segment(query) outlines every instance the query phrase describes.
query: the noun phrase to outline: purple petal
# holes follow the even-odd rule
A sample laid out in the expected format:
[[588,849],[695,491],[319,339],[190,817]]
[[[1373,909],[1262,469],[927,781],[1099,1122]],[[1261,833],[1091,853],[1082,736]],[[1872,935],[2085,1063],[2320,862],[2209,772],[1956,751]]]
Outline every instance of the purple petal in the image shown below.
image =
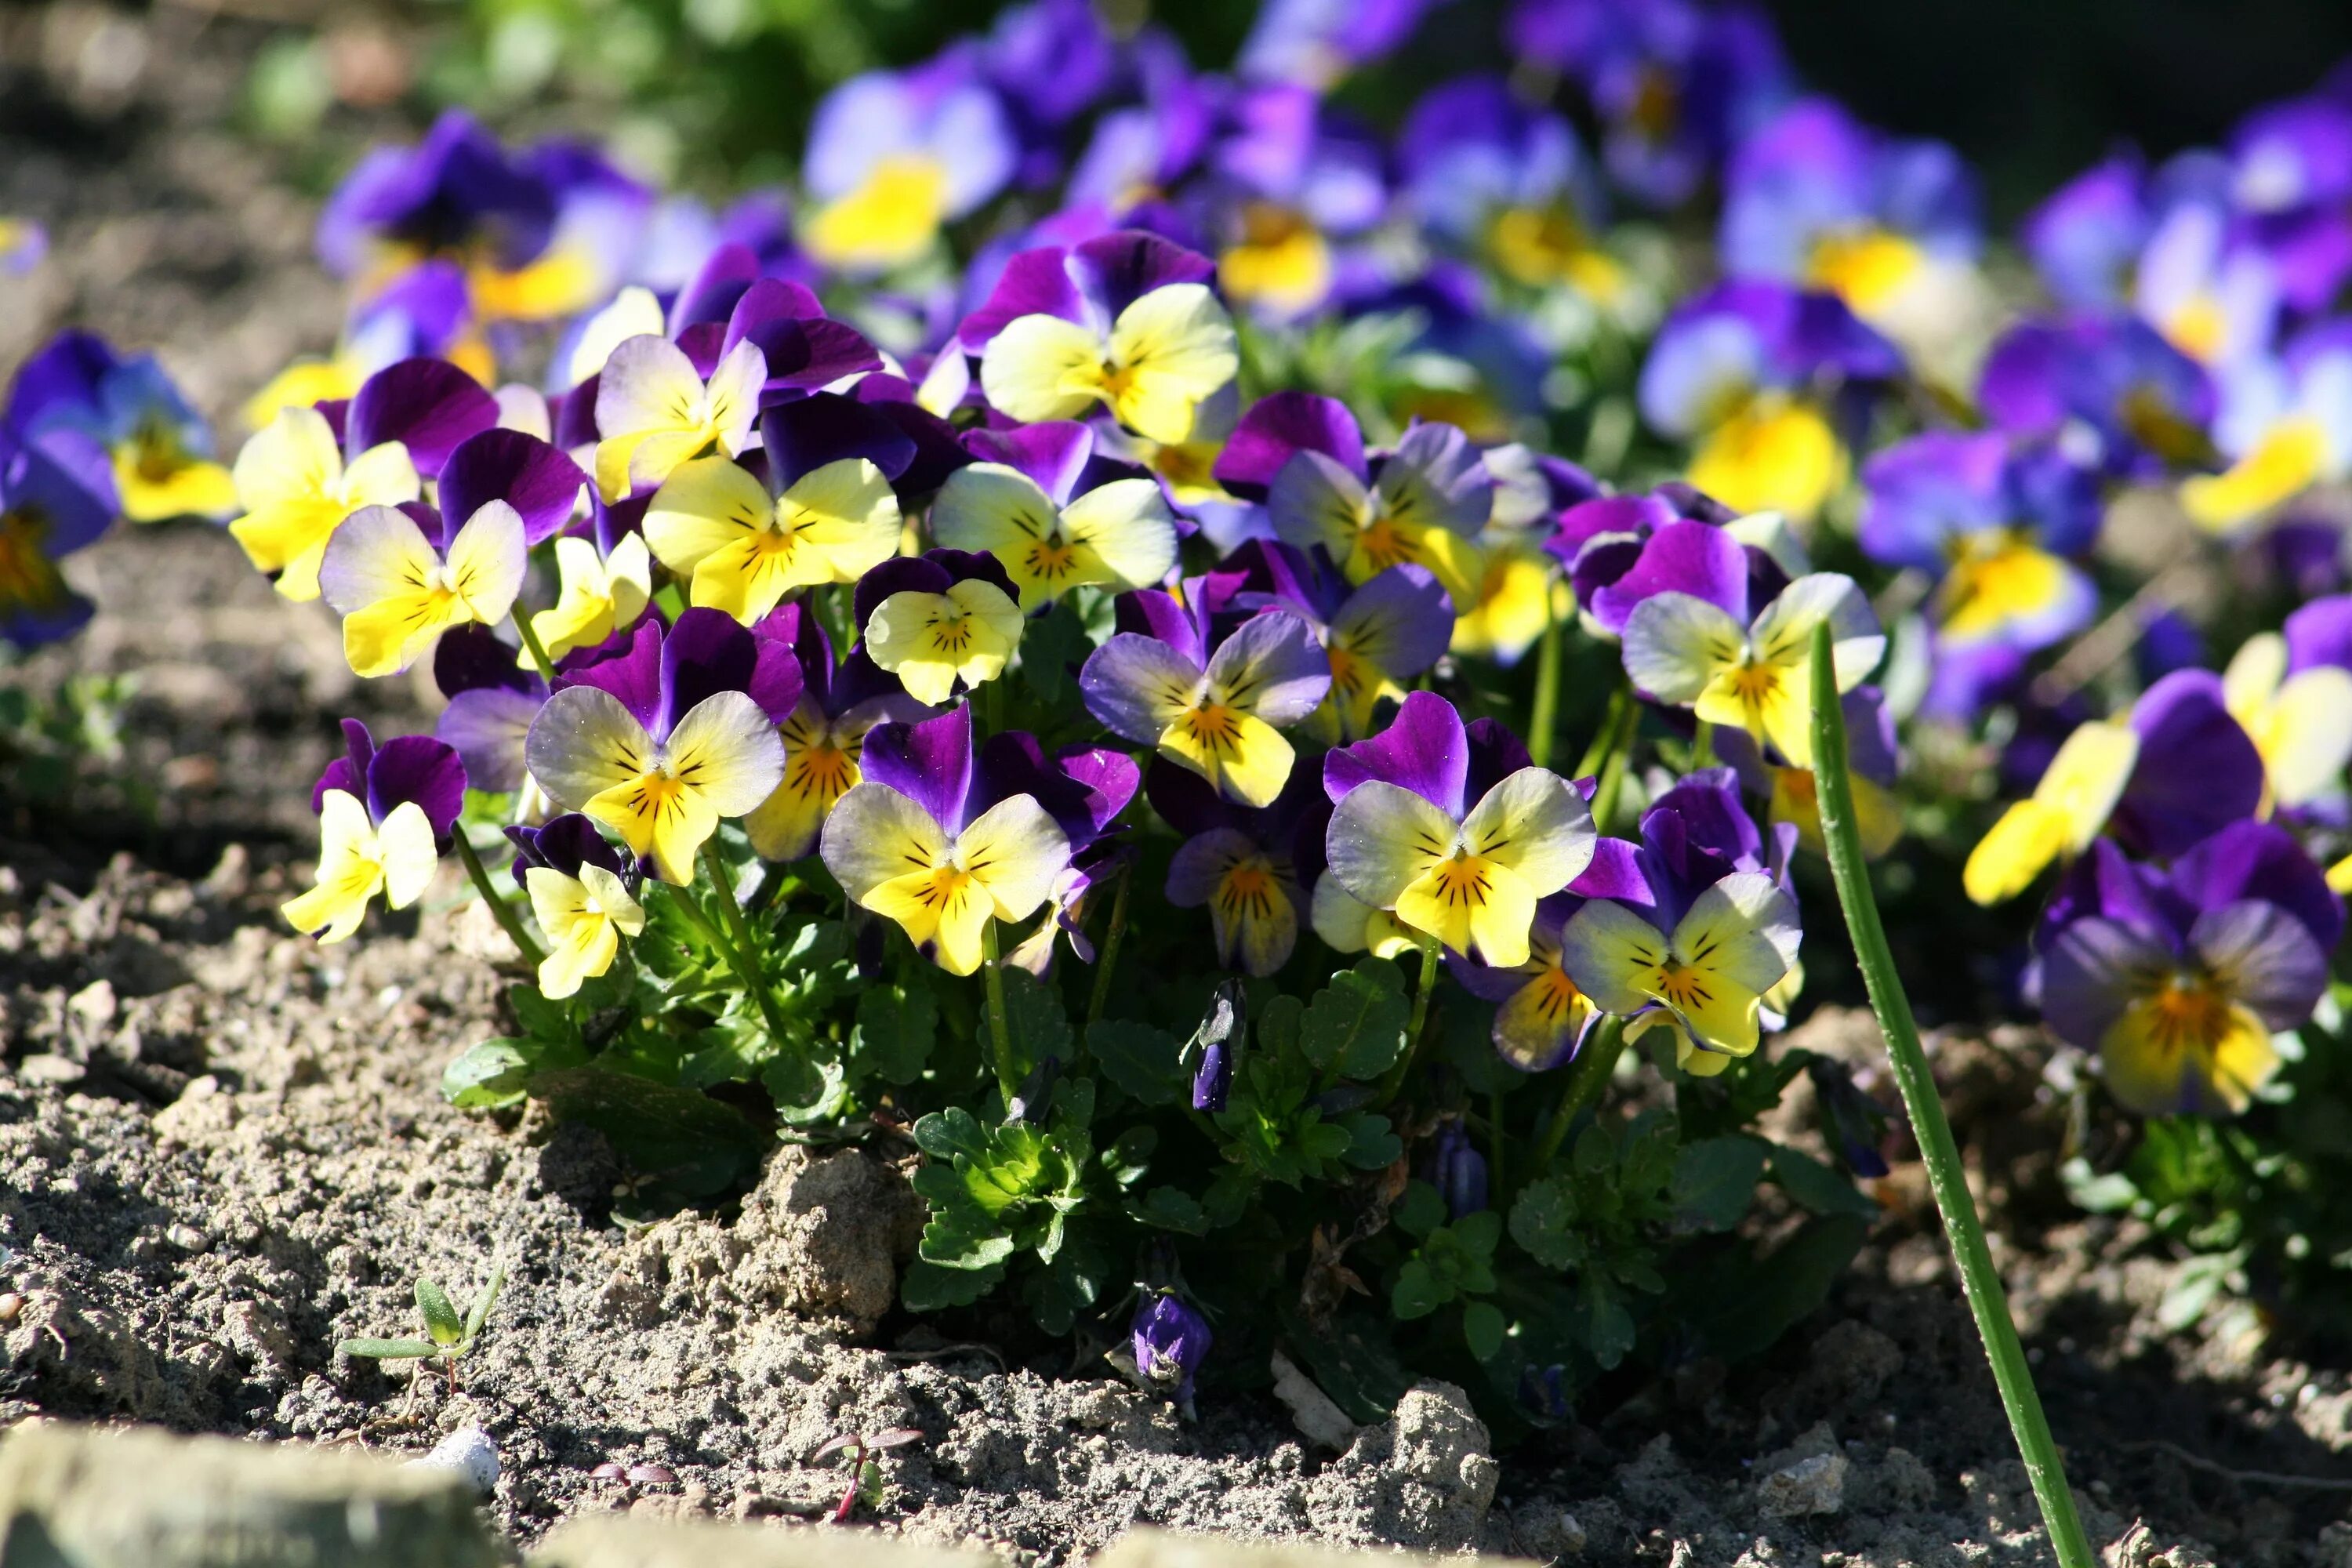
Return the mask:
[[1696,521],[1677,521],[1659,528],[1641,549],[1632,566],[1612,583],[1596,589],[1588,602],[1594,618],[1613,634],[1622,635],[1633,608],[1645,599],[1667,590],[1686,593],[1724,608],[1738,623],[1747,622],[1748,564],[1745,549],[1720,528]]
[[915,458],[896,479],[896,489],[908,501],[925,498],[937,490],[952,472],[972,460],[953,426],[915,403],[912,387],[899,378],[876,374],[859,379],[851,395],[893,426],[915,446]]
[[446,633],[435,648],[434,680],[442,696],[451,699],[470,690],[493,687],[526,693],[541,685],[538,678],[524,668],[517,649],[499,639],[488,627],[471,623]]
[[733,329],[730,313],[761,280],[760,258],[747,247],[731,243],[717,247],[673,302],[667,320],[667,334],[675,338],[688,327],[715,321],[730,324],[722,353],[740,336]]
[[1464,795],[1465,803],[1476,802],[1505,777],[1533,764],[1526,744],[1498,720],[1484,718],[1469,722],[1465,732],[1467,755]]
[[1086,425],[1073,421],[1052,421],[1005,430],[973,431],[963,438],[967,449],[979,460],[1002,464],[1016,469],[1039,486],[1057,507],[1068,503],[1094,449],[1093,431]]
[[978,355],[1004,326],[1027,314],[1045,314],[1082,323],[1087,318],[1086,305],[1068,267],[1068,253],[1058,247],[1022,251],[1012,257],[984,304],[965,317],[957,332],[957,342],[965,352]]
[[566,453],[531,435],[514,430],[490,429],[467,438],[451,453],[440,474],[439,503],[446,530],[453,534],[487,501],[506,500],[522,518],[526,544],[536,545],[554,536],[572,521],[580,494],[588,487],[587,476]]
[[[2283,629],[2289,652],[2288,674],[2326,664],[2352,669],[2352,595],[2336,595],[2308,603],[2286,616]],[[2331,553],[2336,546],[2337,535],[2330,530]]]
[[2193,910],[2210,910],[2232,903],[2253,899],[2279,906],[2302,921],[2322,952],[2333,952],[2345,928],[2344,901],[2331,891],[2319,867],[2289,833],[2272,824],[2248,821],[2229,825],[2180,858],[2166,879],[2168,889]]
[[1063,748],[1056,755],[1056,766],[1087,791],[1087,807],[1096,834],[1101,834],[1128,807],[1140,785],[1141,773],[1131,756],[1123,752],[1078,744]]
[[922,805],[950,837],[961,832],[967,819],[967,803],[972,793],[974,761],[970,705],[961,703],[940,717],[915,724],[889,723],[875,726],[865,737],[860,763],[865,780],[888,785]]
[[560,672],[553,688],[558,691],[573,687],[594,687],[614,696],[651,735],[667,733],[656,726],[662,719],[664,630],[656,617],[649,616],[636,627],[625,652],[573,670]]
[[944,594],[954,580],[944,563],[929,558],[933,552],[920,557],[892,557],[869,569],[856,585],[852,607],[856,629],[861,633],[882,602],[897,593]]
[[1354,416],[1339,400],[1305,391],[1278,392],[1259,400],[1244,414],[1219,455],[1213,472],[1216,480],[1230,492],[1245,500],[1264,501],[1276,476],[1295,454],[1303,450],[1320,452],[1361,479],[1370,475],[1361,433]]
[[781,721],[797,704],[803,687],[801,673],[787,644],[757,637],[723,611],[698,607],[686,610],[667,633],[661,648],[659,722],[648,729],[656,738],[665,738],[681,717],[708,697],[723,690],[740,690],[751,695],[771,719]]
[[2229,989],[2234,1000],[2249,1007],[2273,1030],[2290,1028],[2305,1022],[2327,985],[2327,955],[2304,922],[2277,904],[2251,900],[2224,905],[2200,913],[2188,937],[2188,946]]
[[1246,809],[1226,800],[1217,787],[1200,775],[1156,754],[1145,776],[1144,790],[1154,811],[1181,834],[1192,838],[1215,830],[1237,827],[1246,815]]
[[381,825],[394,807],[410,801],[419,805],[438,839],[446,837],[463,808],[467,780],[466,769],[456,750],[440,740],[425,736],[404,736],[387,742],[378,750],[368,769],[368,805],[373,820]]
[[1463,722],[1452,704],[1433,692],[1416,691],[1407,695],[1393,722],[1379,735],[1327,753],[1324,764],[1324,788],[1335,805],[1360,784],[1381,780],[1415,792],[1457,821],[1464,816],[1469,754],[1468,740]]
[[347,754],[331,762],[313,785],[312,806],[315,815],[320,811],[325,793],[340,789],[364,803],[367,799],[366,775],[376,751],[368,728],[358,719],[341,720]]
[[1171,593],[1159,589],[1144,589],[1119,595],[1114,604],[1115,623],[1119,633],[1131,633],[1165,642],[1187,661],[1197,667],[1206,662],[1206,630],[1203,616]]
[[472,787],[500,794],[520,787],[525,776],[524,745],[530,727],[545,700],[545,694],[491,684],[457,692],[436,722],[435,736],[457,751]]
[[2042,974],[2042,1006],[2045,1021],[2063,1039],[2087,1050],[2097,1050],[2109,1029],[2140,994],[2160,983],[2178,962],[2172,945],[2146,931],[2095,916],[2074,921],[2057,934],[2044,959]]
[[396,363],[370,377],[352,401],[348,416],[346,447],[355,455],[389,441],[402,441],[419,474],[436,475],[457,447],[467,437],[497,426],[499,410],[494,395],[456,365],[436,359],[414,358]]
[[1304,720],[1321,703],[1331,684],[1329,658],[1311,626],[1286,610],[1266,610],[1242,624],[1217,649],[1205,671],[1213,687],[1229,692],[1270,724],[1283,728]]
[[1067,268],[1080,289],[1106,322],[1112,321],[1134,300],[1158,288],[1178,283],[1210,283],[1216,268],[1208,258],[1156,235],[1138,230],[1124,230],[1082,242],[1072,251]]
[[1650,903],[1650,885],[1641,868],[1637,847],[1623,839],[1603,837],[1596,841],[1594,858],[1586,869],[1569,884],[1567,891],[1581,899],[1608,898],[1639,908]]
[[1762,868],[1763,836],[1742,803],[1735,773],[1727,767],[1692,773],[1654,800],[1653,809],[1672,809],[1681,819],[1691,842],[1717,853],[1737,868],[1748,869]]
[[863,458],[874,463],[887,479],[905,473],[916,458],[916,445],[893,421],[871,406],[837,394],[820,393],[765,410],[760,425],[772,492],[781,495],[809,472],[836,460]]
[[2252,817],[2260,805],[2265,780],[2264,765],[2248,735],[2225,708],[2220,677],[2192,668],[2167,676],[2149,688],[2134,709],[2131,721],[2141,741],[2137,763],[2112,819],[2116,837],[2137,852],[2162,858],[2175,858],[2231,822]]
[[583,866],[597,865],[620,877],[627,868],[623,850],[604,837],[591,820],[579,813],[567,813],[552,818],[541,826],[509,826],[503,831],[518,850],[511,869],[518,886],[528,887],[525,872],[530,866],[545,866],[577,879]]

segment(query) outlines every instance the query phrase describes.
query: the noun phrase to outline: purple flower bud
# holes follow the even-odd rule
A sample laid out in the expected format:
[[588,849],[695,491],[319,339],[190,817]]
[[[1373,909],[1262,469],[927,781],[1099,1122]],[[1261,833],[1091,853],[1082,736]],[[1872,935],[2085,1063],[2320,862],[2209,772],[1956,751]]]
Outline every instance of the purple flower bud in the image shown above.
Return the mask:
[[1220,1042],[1206,1046],[1195,1075],[1192,1089],[1192,1107],[1197,1110],[1213,1113],[1222,1111],[1226,1106],[1232,1066],[1227,1046]]
[[1214,1338],[1203,1316],[1171,1291],[1149,1295],[1139,1303],[1131,1328],[1132,1349],[1138,1372],[1148,1384],[1168,1388],[1178,1404],[1189,1404],[1192,1395],[1195,1372],[1205,1360]]
[[1827,1058],[1815,1058],[1807,1067],[1832,1140],[1843,1163],[1857,1176],[1872,1179],[1886,1176],[1890,1171],[1882,1148],[1890,1118],[1887,1109],[1864,1092],[1844,1066]]
[[1488,1176],[1486,1160],[1474,1146],[1467,1131],[1459,1121],[1449,1121],[1438,1130],[1426,1177],[1445,1198],[1449,1219],[1454,1221],[1488,1207]]

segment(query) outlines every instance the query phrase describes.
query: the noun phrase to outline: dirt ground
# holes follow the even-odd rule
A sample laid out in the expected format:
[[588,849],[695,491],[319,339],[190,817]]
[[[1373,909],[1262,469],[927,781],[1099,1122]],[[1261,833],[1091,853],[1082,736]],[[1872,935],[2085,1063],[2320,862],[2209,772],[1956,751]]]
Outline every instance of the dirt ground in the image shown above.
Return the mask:
[[[392,730],[423,726],[424,693],[352,681],[324,610],[279,602],[218,531],[180,525],[114,534],[71,567],[102,610],[86,637],[0,674],[42,689],[92,670],[136,678],[121,771],[160,793],[152,822],[98,789],[65,811],[0,811],[0,1426],[37,1415],[138,1419],[197,1430],[420,1451],[458,1426],[486,1427],[504,1461],[493,1511],[520,1539],[587,1510],[694,1510],[792,1524],[830,1508],[841,1472],[809,1458],[835,1434],[912,1426],[925,1437],[891,1456],[881,1527],[1063,1563],[1140,1523],[1622,1564],[2040,1564],[2052,1561],[1914,1166],[1895,1173],[1881,1233],[1828,1306],[1757,1365],[1689,1368],[1580,1412],[1580,1424],[1498,1453],[1456,1391],[1427,1384],[1341,1454],[1310,1447],[1269,1397],[1214,1395],[1192,1423],[1063,1352],[1024,1360],[887,1311],[889,1264],[913,1218],[899,1171],[868,1153],[780,1150],[758,1192],[729,1211],[633,1226],[612,1213],[630,1178],[596,1138],[450,1110],[436,1090],[443,1064],[496,1026],[499,939],[445,883],[422,910],[329,950],[291,935],[275,915],[310,854],[309,789],[347,711]],[[1937,1067],[1987,1181],[1999,1254],[2093,1531],[2130,1568],[2352,1568],[2352,1384],[2341,1361],[2312,1365],[2248,1310],[2219,1308],[2179,1334],[2156,1319],[2175,1268],[2126,1222],[2080,1219],[2053,1192],[2062,1128],[2038,1041],[1942,1041]],[[58,258],[28,285],[0,282],[0,374],[56,325],[77,321],[163,353],[210,409],[225,414],[287,355],[331,338],[336,300],[309,262],[310,211],[270,156],[220,129],[254,26],[168,6],[138,15],[59,5],[0,11],[0,207],[50,222]],[[410,1280],[422,1270],[467,1296],[499,1258],[511,1278],[459,1392],[336,1355],[339,1338],[411,1331]],[[1870,1048],[1853,1018],[1814,1022],[1806,1043],[1840,1052]]]

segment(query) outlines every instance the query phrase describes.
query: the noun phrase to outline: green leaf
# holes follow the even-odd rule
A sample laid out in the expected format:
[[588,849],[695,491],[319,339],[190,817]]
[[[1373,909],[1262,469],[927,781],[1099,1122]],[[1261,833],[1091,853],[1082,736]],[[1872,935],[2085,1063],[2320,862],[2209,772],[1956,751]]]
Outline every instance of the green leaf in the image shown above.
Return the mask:
[[1130,1188],[1148,1173],[1150,1160],[1158,1148],[1159,1132],[1147,1123],[1129,1126],[1102,1150],[1099,1159],[1105,1170],[1120,1188]]
[[1881,1213],[1878,1205],[1832,1167],[1808,1154],[1785,1145],[1770,1145],[1770,1168],[1773,1178],[1796,1204],[1816,1215],[1845,1215],[1874,1220]]
[[1402,1156],[1402,1141],[1392,1130],[1388,1117],[1370,1112],[1357,1112],[1342,1118],[1337,1124],[1346,1130],[1350,1141],[1342,1157],[1349,1165],[1364,1170],[1382,1170]]
[[525,1036],[550,1043],[577,1045],[581,1037],[566,1003],[548,999],[533,986],[520,984],[509,986],[505,997]]
[[969,1305],[980,1300],[1003,1280],[1003,1270],[1001,1266],[977,1270],[948,1269],[919,1258],[905,1268],[900,1284],[901,1301],[911,1310],[922,1312]]
[[1108,1079],[1142,1104],[1154,1107],[1177,1104],[1189,1096],[1190,1079],[1181,1063],[1180,1044],[1171,1033],[1144,1023],[1105,1019],[1091,1023],[1087,1031],[1087,1050],[1093,1062]]
[[1259,1051],[1267,1058],[1277,1062],[1297,1060],[1302,1047],[1301,1039],[1306,1006],[1298,998],[1286,994],[1274,997],[1257,1013],[1255,1037]]
[[1066,601],[1058,603],[1047,613],[1027,622],[1021,639],[1019,654],[1023,675],[1030,689],[1049,708],[1059,704],[1072,685],[1072,667],[1082,661],[1094,648],[1085,623],[1074,607]]
[[506,1036],[479,1042],[451,1061],[445,1069],[440,1088],[445,1097],[452,1104],[462,1109],[493,1109],[516,1104],[526,1097],[530,1078],[537,1065],[536,1041]]
[[1402,1264],[1392,1289],[1391,1302],[1392,1315],[1401,1321],[1412,1321],[1429,1315],[1453,1298],[1454,1293],[1450,1284],[1441,1283],[1424,1260],[1417,1256]]
[[1354,1422],[1370,1425],[1385,1421],[1415,1379],[1404,1367],[1390,1339],[1386,1323],[1371,1311],[1341,1313],[1328,1321],[1309,1323],[1290,1305],[1280,1308],[1281,1341],[1294,1361]]
[[1408,1181],[1402,1198],[1391,1212],[1391,1220],[1407,1234],[1418,1239],[1425,1237],[1444,1224],[1447,1217],[1446,1203],[1435,1185],[1419,1179]]
[[849,1049],[850,1064],[861,1077],[869,1075],[893,1086],[912,1083],[921,1076],[939,1032],[938,1002],[927,986],[875,986],[860,994]]
[[478,1337],[491,1312],[506,1280],[506,1272],[503,1263],[494,1264],[489,1280],[468,1311],[463,1326],[463,1341],[469,1343]]
[[381,1360],[422,1359],[440,1355],[442,1347],[428,1341],[411,1339],[355,1338],[340,1342],[337,1348],[340,1352],[353,1356]]
[[935,1205],[920,1238],[919,1256],[924,1261],[941,1268],[967,1271],[1000,1266],[1016,1251],[1014,1239],[996,1227],[991,1216],[975,1204]]
[[1079,1312],[1093,1305],[1109,1281],[1111,1269],[1108,1251],[1089,1237],[1074,1235],[1057,1250],[1051,1263],[1028,1278],[1024,1283],[1023,1295],[1042,1329],[1049,1335],[1059,1337],[1070,1333]]
[[1834,1215],[1810,1219],[1791,1237],[1766,1257],[1743,1245],[1696,1269],[1676,1272],[1666,1308],[1726,1361],[1738,1361],[1759,1353],[1822,1303],[1867,1237],[1871,1226],[1858,1216]]
[[1467,1253],[1480,1259],[1491,1258],[1500,1238],[1503,1224],[1503,1217],[1490,1208],[1473,1212],[1454,1222],[1449,1229],[1456,1243]]
[[837,1119],[850,1099],[847,1069],[838,1061],[827,1060],[812,1062],[795,1054],[784,1056],[768,1065],[760,1079],[775,1102],[776,1117],[787,1126],[803,1127]]
[[1019,1074],[1024,1077],[1049,1055],[1067,1065],[1074,1058],[1074,1038],[1058,990],[1015,965],[1007,964],[1002,969],[1007,1024]]
[[1588,1352],[1603,1370],[1614,1369],[1635,1345],[1635,1325],[1631,1313],[1606,1278],[1596,1270],[1587,1270],[1580,1277],[1577,1292],[1578,1321]]
[[1162,1185],[1151,1188],[1141,1199],[1129,1201],[1127,1211],[1131,1219],[1155,1228],[1198,1236],[1206,1235],[1210,1228],[1209,1215],[1201,1201],[1173,1186]]
[[1507,1325],[1503,1312],[1490,1302],[1472,1301],[1465,1308],[1463,1321],[1465,1342],[1474,1358],[1483,1363],[1492,1361],[1501,1351],[1506,1334]]
[[465,1337],[463,1319],[440,1286],[429,1278],[419,1277],[413,1287],[415,1302],[425,1321],[430,1337],[438,1345],[446,1346],[457,1343]]
[[1363,959],[1353,968],[1337,973],[1307,1006],[1300,1039],[1307,1061],[1319,1070],[1336,1069],[1341,1076],[1360,1080],[1374,1079],[1394,1064],[1404,1047],[1404,1032],[1411,1015],[1402,969],[1388,960],[1375,957]]
[[1531,1258],[1547,1268],[1564,1270],[1580,1266],[1589,1255],[1586,1241],[1579,1227],[1579,1213],[1573,1187],[1568,1178],[1553,1178],[1531,1184],[1521,1191],[1507,1217],[1510,1235]]
[[726,1189],[764,1153],[771,1141],[732,1107],[698,1092],[595,1067],[540,1073],[532,1087],[533,1094],[543,1095],[559,1120],[578,1121],[604,1133],[618,1155],[636,1171],[655,1176],[683,1196],[706,1196]]
[[1769,1145],[1757,1138],[1736,1134],[1683,1144],[1675,1157],[1669,1187],[1677,1222],[1685,1228],[1702,1231],[1721,1231],[1734,1227],[1748,1212],[1765,1165]]

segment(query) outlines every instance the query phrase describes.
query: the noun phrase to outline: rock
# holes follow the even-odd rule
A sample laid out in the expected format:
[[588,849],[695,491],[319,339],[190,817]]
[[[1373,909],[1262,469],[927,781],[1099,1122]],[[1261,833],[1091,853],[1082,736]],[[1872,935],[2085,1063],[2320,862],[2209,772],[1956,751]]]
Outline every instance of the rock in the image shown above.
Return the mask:
[[1418,1384],[1402,1396],[1386,1426],[1365,1428],[1324,1477],[1348,1506],[1330,1509],[1339,1520],[1360,1510],[1368,1516],[1360,1521],[1378,1538],[1405,1540],[1440,1551],[1460,1551],[1476,1543],[1500,1474],[1499,1464],[1490,1456],[1490,1436],[1460,1387],[1432,1380]]
[[1796,1460],[1762,1477],[1758,1483],[1759,1507],[1769,1515],[1784,1518],[1839,1513],[1843,1510],[1848,1461],[1843,1454],[1818,1454]]
[[459,1475],[477,1494],[487,1497],[494,1492],[501,1473],[498,1449],[488,1432],[478,1426],[466,1426],[446,1435],[426,1454],[406,1463],[410,1468],[437,1469]]
[[506,1559],[476,1514],[473,1497],[460,1479],[446,1472],[409,1468],[359,1454],[211,1438],[184,1439],[151,1430],[115,1431],[47,1423],[18,1427],[0,1446],[0,1563],[70,1563],[75,1568],[400,1568],[430,1562],[437,1568],[491,1568]]
[[1328,1449],[1344,1450],[1356,1439],[1357,1426],[1335,1402],[1278,1349],[1272,1352],[1273,1392],[1289,1411],[1299,1432],[1313,1443]]
[[736,1526],[629,1515],[578,1519],[554,1531],[527,1560],[527,1568],[1002,1568],[1003,1559],[987,1554],[910,1544],[863,1531],[767,1526]]
[[751,1301],[770,1301],[803,1314],[845,1320],[859,1332],[869,1331],[896,1301],[898,1263],[912,1256],[924,1222],[924,1208],[901,1173],[859,1150],[845,1149],[816,1158],[804,1147],[786,1144],[772,1156],[759,1187],[745,1200],[734,1234],[749,1251],[731,1279],[737,1293]]

